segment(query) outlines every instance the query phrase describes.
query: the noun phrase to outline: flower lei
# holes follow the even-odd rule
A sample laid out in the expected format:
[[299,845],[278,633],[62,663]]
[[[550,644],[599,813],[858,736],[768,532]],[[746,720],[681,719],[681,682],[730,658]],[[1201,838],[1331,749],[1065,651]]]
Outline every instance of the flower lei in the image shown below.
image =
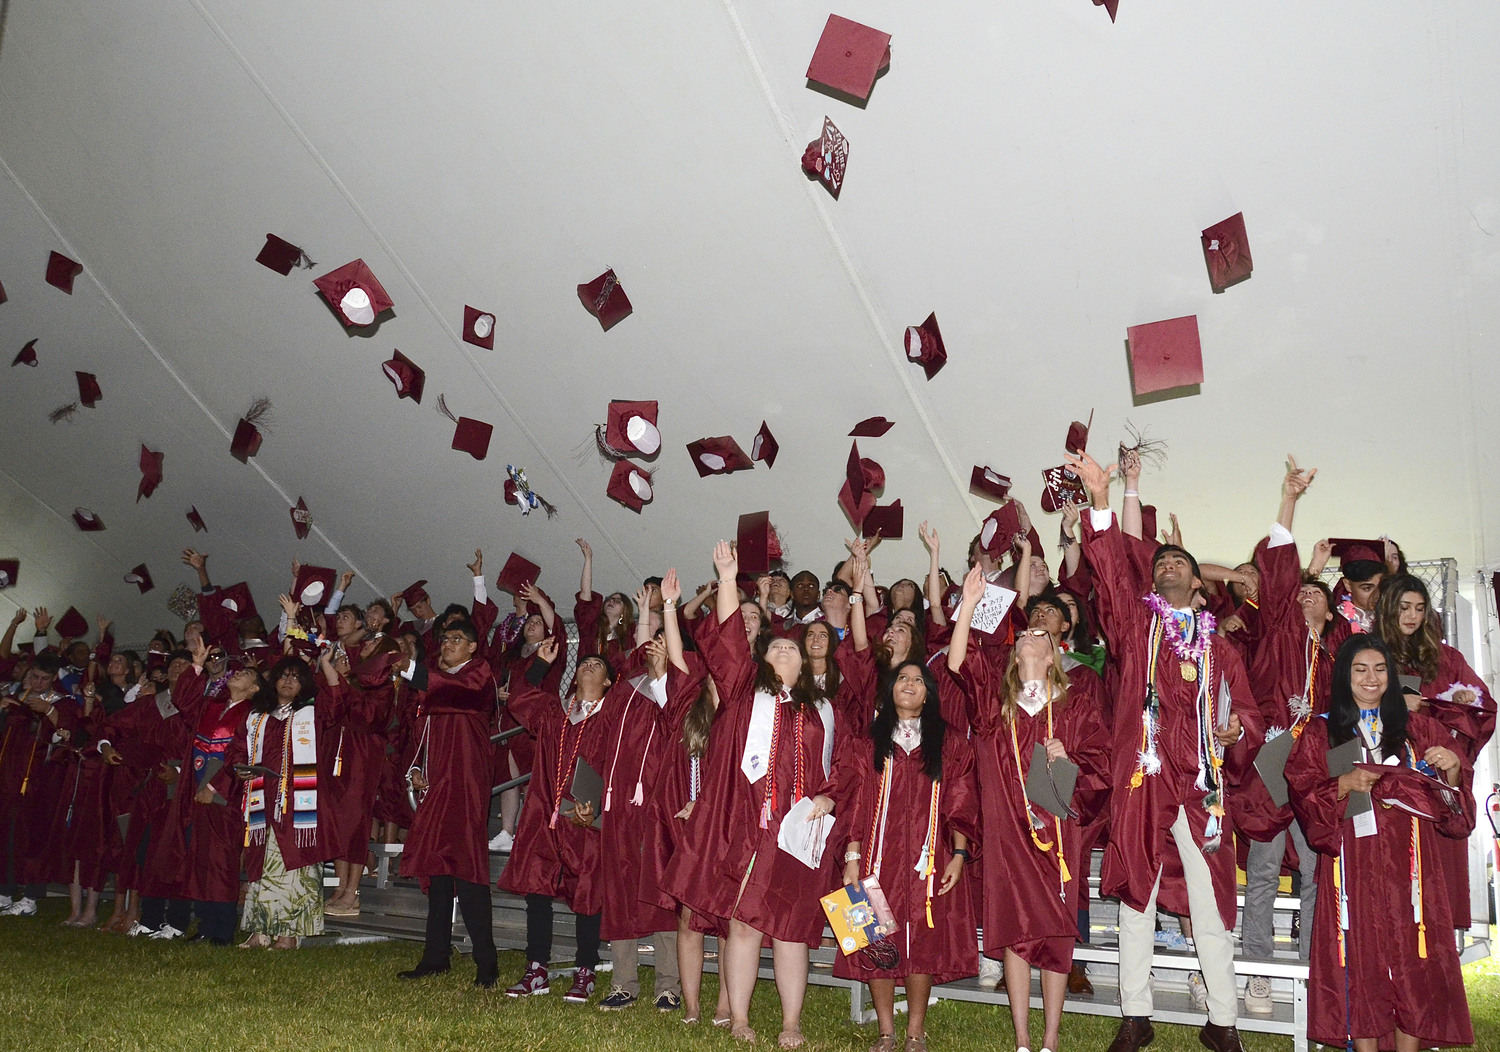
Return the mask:
[[1174,616],[1176,612],[1164,598],[1154,592],[1150,592],[1142,599],[1161,621],[1165,639],[1180,660],[1200,663],[1210,646],[1210,638],[1217,626],[1215,616],[1207,611],[1200,611],[1193,615],[1197,618],[1199,631],[1195,633],[1192,641],[1185,640]]

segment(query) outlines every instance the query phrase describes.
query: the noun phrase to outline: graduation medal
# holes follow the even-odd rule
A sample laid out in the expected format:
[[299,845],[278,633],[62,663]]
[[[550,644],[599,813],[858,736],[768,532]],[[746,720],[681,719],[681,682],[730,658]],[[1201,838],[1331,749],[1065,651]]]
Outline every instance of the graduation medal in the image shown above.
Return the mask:
[[1190,683],[1198,681],[1198,670],[1196,664],[1190,661],[1182,661],[1180,665],[1180,673],[1183,680]]

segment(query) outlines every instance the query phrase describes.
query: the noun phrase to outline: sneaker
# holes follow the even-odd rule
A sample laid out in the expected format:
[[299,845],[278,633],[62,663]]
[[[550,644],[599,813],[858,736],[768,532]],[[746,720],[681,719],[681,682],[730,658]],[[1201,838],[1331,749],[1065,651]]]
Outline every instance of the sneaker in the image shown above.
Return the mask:
[[0,916],[31,916],[37,914],[37,905],[35,900],[28,897],[22,897],[0,911]]
[[131,926],[126,933],[130,937],[135,937],[143,935],[150,936],[154,935],[155,930],[148,927],[138,921]]
[[675,992],[667,991],[658,995],[655,1000],[655,1007],[660,1011],[667,1012],[679,1010],[682,1005],[681,997]]
[[148,938],[156,940],[171,940],[181,938],[185,933],[177,929],[168,923],[163,925],[163,927],[155,932],[148,935]]
[[[637,996],[617,986],[612,988],[610,994],[599,1002],[599,1009],[605,1011],[621,1010],[633,1006],[637,1000]],[[574,1000],[571,990],[567,999]],[[585,994],[577,1000],[587,999]]]
[[585,1003],[593,993],[595,988],[595,971],[590,968],[579,967],[575,972],[574,980],[570,989],[565,995],[565,1001],[572,1003]]
[[978,980],[981,988],[988,990],[996,989],[1003,980],[1003,969],[1000,962],[988,957],[980,957]]
[[12,897],[7,895],[0,895],[0,911],[9,908],[13,903]]
[[511,997],[520,997],[550,994],[550,981],[547,967],[539,962],[529,962],[525,972],[518,982],[507,989],[506,994]]
[[1195,971],[1189,974],[1187,982],[1190,995],[1197,1011],[1206,1013],[1208,1009],[1208,991],[1201,972]]
[[1247,982],[1244,997],[1245,1011],[1250,1014],[1264,1016],[1272,1015],[1274,1006],[1271,995],[1271,983],[1268,977],[1260,976],[1250,976]]
[[509,853],[513,846],[514,836],[510,833],[503,830],[488,842],[488,850],[492,853]]

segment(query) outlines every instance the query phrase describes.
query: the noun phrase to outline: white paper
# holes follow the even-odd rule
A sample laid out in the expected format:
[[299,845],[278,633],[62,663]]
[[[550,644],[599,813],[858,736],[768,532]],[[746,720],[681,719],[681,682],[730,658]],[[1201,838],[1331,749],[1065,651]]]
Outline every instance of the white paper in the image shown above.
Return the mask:
[[1001,623],[1017,597],[1018,593],[994,584],[987,584],[984,593],[976,607],[970,623],[971,629],[989,634],[994,633]]
[[833,824],[832,816],[827,815],[808,821],[814,806],[813,797],[804,797],[793,805],[782,819],[778,833],[778,847],[811,869],[820,869],[822,855]]

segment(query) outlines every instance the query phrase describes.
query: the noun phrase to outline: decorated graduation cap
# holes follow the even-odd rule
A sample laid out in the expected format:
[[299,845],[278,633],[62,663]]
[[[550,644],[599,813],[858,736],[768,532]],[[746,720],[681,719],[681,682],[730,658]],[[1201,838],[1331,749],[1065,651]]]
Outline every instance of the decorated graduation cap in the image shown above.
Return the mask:
[[836,200],[839,196],[843,183],[848,160],[849,148],[848,140],[826,115],[820,138],[809,143],[804,152],[801,162],[803,170],[822,184]]
[[1012,484],[1010,478],[995,471],[987,466],[974,465],[972,469],[970,484],[970,493],[997,501],[1006,501]]
[[242,463],[248,463],[249,457],[256,455],[260,449],[263,438],[262,428],[269,424],[272,405],[268,398],[262,397],[256,399],[238,422],[231,442],[231,454]]
[[164,453],[152,451],[142,443],[139,459],[141,478],[138,486],[137,503],[143,498],[149,498],[163,479],[163,469]]
[[904,531],[904,510],[899,499],[888,505],[875,505],[865,516],[861,528],[862,535],[867,538],[877,536],[887,539],[902,539]]
[[39,364],[35,348],[39,340],[35,338],[28,341],[13,359],[12,366],[23,364],[34,368]]
[[726,474],[753,468],[753,463],[731,436],[717,436],[698,440],[686,446],[699,477]]
[[137,585],[141,595],[153,590],[154,585],[147,566],[143,563],[134,568],[124,575],[124,582]]
[[205,522],[194,505],[186,512],[186,518],[192,526],[195,532],[205,532],[207,528]]
[[1243,213],[1236,214],[1202,231],[1201,241],[1213,293],[1222,293],[1229,287],[1248,279],[1252,273],[1253,267]]
[[305,539],[309,534],[312,522],[312,517],[303,498],[299,495],[296,505],[290,508],[290,516],[298,539]]
[[490,313],[465,304],[464,310],[463,337],[464,341],[488,350],[493,350],[495,338],[495,316]]
[[596,439],[602,453],[611,460],[629,456],[653,457],[660,451],[661,437],[657,426],[658,412],[658,401],[640,401],[612,400],[608,406],[606,423],[596,430]]
[[1119,0],[1093,0],[1094,6],[1101,6],[1105,8],[1113,24],[1114,21],[1115,23]]
[[79,371],[75,372],[79,394],[79,402],[86,407],[93,408],[98,401],[102,400],[102,391],[95,375],[88,372]]
[[830,14],[806,72],[806,79],[867,102],[877,76],[890,65],[890,35],[835,14]]
[[904,339],[906,355],[910,361],[921,365],[928,380],[932,379],[946,364],[947,356],[945,347],[934,312],[919,325],[907,327]]
[[20,562],[17,558],[0,560],[0,589],[11,587],[15,585],[18,579]]
[[314,284],[346,328],[358,328],[371,325],[381,313],[393,307],[394,303],[373,273],[362,259],[356,259],[314,280]]
[[321,607],[333,591],[336,572],[332,568],[302,564],[299,569],[293,588],[292,598],[305,607]]
[[1198,324],[1195,314],[1172,319],[1129,327],[1127,333],[1134,393],[1138,395],[1202,384],[1203,372]]
[[603,330],[607,331],[630,314],[633,308],[614,270],[610,269],[588,283],[577,286],[578,296],[585,309],[598,320]]
[[496,586],[517,595],[524,586],[536,584],[540,574],[540,567],[516,553],[512,551],[496,579]]
[[393,351],[393,357],[381,365],[383,373],[394,385],[398,398],[410,398],[420,405],[425,384],[425,372],[398,349]]
[[1335,538],[1330,540],[1333,557],[1339,558],[1342,567],[1356,562],[1369,561],[1384,563],[1384,541],[1379,539]]
[[875,416],[860,421],[849,433],[849,437],[881,437],[894,426],[894,422],[882,416]]
[[73,513],[73,519],[80,530],[84,532],[97,532],[105,529],[103,522],[95,513],[85,507],[76,507]]
[[294,267],[310,268],[314,265],[303,249],[285,240],[274,234],[268,233],[264,245],[256,258],[256,262],[282,275],[289,275]]
[[767,573],[773,564],[781,560],[783,553],[779,537],[769,517],[769,511],[740,514],[737,522],[736,549],[739,571],[752,577]]
[[58,634],[64,639],[76,639],[86,635],[88,628],[88,622],[75,607],[70,606],[58,621],[56,627]]
[[518,506],[523,516],[540,507],[549,519],[557,515],[557,508],[531,488],[525,470],[514,465],[507,465],[507,478],[503,488],[504,503]]
[[1046,513],[1054,513],[1071,504],[1088,504],[1088,498],[1082,479],[1065,464],[1043,470],[1044,489],[1040,499],[1040,506]]
[[403,601],[409,608],[424,600],[431,600],[425,586],[428,580],[422,579],[413,583],[399,593]]
[[654,495],[652,475],[640,466],[624,459],[615,462],[605,491],[609,497],[639,513],[644,505],[652,501]]
[[440,394],[437,401],[437,411],[456,425],[451,448],[467,453],[477,460],[485,460],[493,431],[493,426],[487,422],[474,418],[457,416],[448,408],[444,395]]
[[753,441],[750,453],[752,460],[764,462],[768,468],[772,468],[779,451],[779,444],[770,430],[767,422],[763,420],[762,424]]
[[45,279],[47,283],[70,295],[73,293],[74,280],[83,269],[82,264],[55,251],[51,251],[47,265]]

